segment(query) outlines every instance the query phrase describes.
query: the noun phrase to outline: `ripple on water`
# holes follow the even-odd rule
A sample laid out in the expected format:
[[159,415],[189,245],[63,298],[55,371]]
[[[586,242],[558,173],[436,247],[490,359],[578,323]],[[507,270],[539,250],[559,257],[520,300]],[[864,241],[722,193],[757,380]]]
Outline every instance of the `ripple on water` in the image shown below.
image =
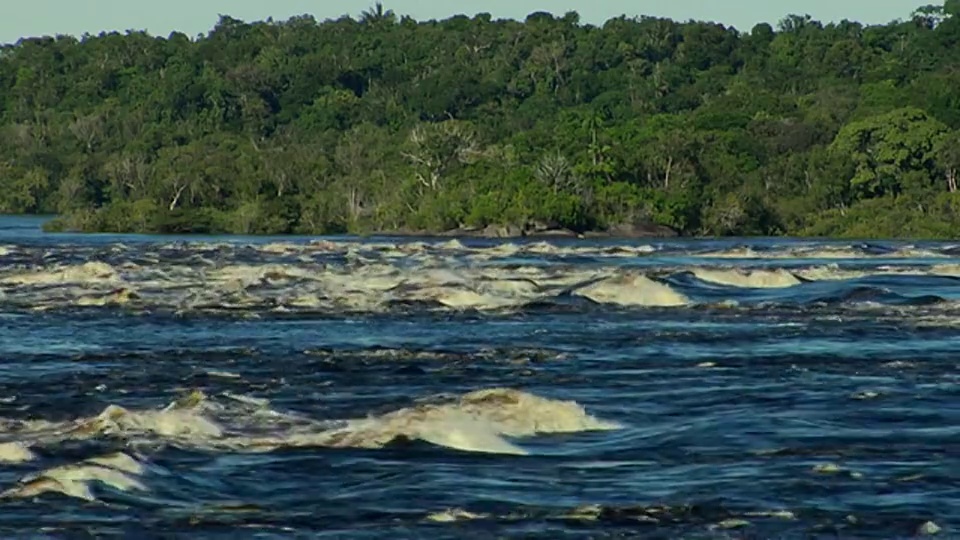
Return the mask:
[[960,261],[955,246],[935,244],[682,240],[652,243],[439,241],[179,238],[5,235],[0,227],[0,499],[2,536],[142,536],[156,530],[202,537],[377,537],[483,538],[496,537],[795,538],[819,537],[888,538],[960,535],[960,390],[956,383]]

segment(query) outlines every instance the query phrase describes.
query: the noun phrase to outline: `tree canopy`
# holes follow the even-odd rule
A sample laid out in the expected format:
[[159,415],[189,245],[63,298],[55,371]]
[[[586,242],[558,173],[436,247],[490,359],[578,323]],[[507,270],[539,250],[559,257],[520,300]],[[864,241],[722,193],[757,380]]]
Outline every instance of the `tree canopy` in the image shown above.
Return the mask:
[[619,17],[598,26],[582,24],[577,14],[532,13],[524,21],[495,20],[488,14],[419,22],[377,5],[356,18],[320,21],[308,16],[248,23],[224,15],[207,35],[155,37],[143,32],[28,38],[0,49],[0,212],[60,214],[55,226],[85,231],[299,233],[437,230],[492,226],[523,228],[534,222],[581,232],[640,224],[661,224],[690,235],[952,236],[959,230],[960,98],[960,0],[947,0],[943,5],[921,6],[907,19],[870,27],[850,20],[825,25],[806,16],[789,15],[775,28],[763,23],[746,32],[708,22]]

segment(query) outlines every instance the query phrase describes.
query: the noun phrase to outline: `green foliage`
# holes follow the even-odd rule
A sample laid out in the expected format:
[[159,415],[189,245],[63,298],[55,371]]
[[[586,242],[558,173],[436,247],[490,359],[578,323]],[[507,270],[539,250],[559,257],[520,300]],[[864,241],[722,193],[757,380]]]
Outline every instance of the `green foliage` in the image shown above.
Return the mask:
[[947,133],[947,126],[929,117],[924,111],[914,108],[903,108],[849,124],[842,129],[831,147],[840,157],[853,159],[856,170],[855,175],[850,180],[854,188],[865,196],[881,196],[889,194],[898,194],[931,180],[936,157],[933,153],[937,141]]
[[956,238],[956,231],[960,230],[960,193],[941,193],[926,204],[906,198],[880,198],[868,200],[847,211],[831,210],[826,212],[811,226],[802,232],[811,236],[828,236],[861,239],[872,239],[896,237],[917,239],[948,238]]
[[850,21],[826,25],[796,14],[783,18],[777,31],[763,23],[747,34],[712,23],[616,17],[600,27],[581,25],[576,12],[560,17],[538,12],[522,22],[477,16],[419,23],[378,6],[354,18],[318,22],[309,16],[249,24],[224,15],[208,35],[192,40],[181,34],[158,39],[141,32],[29,39],[0,48],[0,212],[60,213],[50,227],[60,230],[247,234],[421,231],[493,226],[516,231],[535,224],[579,231],[660,223],[686,234],[723,235],[814,234],[845,236],[952,236],[958,225],[957,177],[960,166],[960,0],[919,8],[908,21],[868,27]]

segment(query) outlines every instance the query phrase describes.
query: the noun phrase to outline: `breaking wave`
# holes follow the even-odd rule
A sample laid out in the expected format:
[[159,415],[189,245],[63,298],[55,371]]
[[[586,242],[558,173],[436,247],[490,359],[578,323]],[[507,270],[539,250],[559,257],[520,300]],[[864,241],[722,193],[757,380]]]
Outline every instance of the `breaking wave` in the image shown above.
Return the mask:
[[[112,404],[94,417],[61,422],[0,420],[0,459],[0,463],[25,463],[36,459],[33,448],[106,437],[122,439],[133,445],[167,445],[200,450],[227,450],[235,452],[267,452],[285,448],[323,447],[377,449],[402,441],[422,441],[441,447],[468,452],[519,455],[529,454],[514,440],[545,434],[577,433],[621,429],[621,424],[596,418],[575,402],[550,399],[513,389],[493,388],[468,393],[454,399],[442,397],[380,415],[338,420],[317,420],[293,413],[273,410],[266,400],[226,393],[219,399],[211,399],[197,390],[158,410],[132,410]],[[117,454],[110,457],[88,459],[78,464],[58,467],[26,477],[0,497],[31,497],[50,491],[88,500],[94,499],[87,484],[97,481],[125,490],[147,490],[140,482],[129,476],[143,473],[143,466],[125,454]]]
[[952,407],[957,400],[957,330],[960,326],[960,252],[955,245],[777,240],[726,240],[497,242],[473,239],[222,239],[172,242],[171,237],[22,235],[0,237],[0,536],[148,536],[157,529],[183,536],[358,536],[454,538],[525,537],[765,538],[831,536],[881,538],[957,534],[957,429]]
[[[151,250],[115,244],[97,251],[64,249],[36,265],[37,248],[9,247],[0,268],[0,306],[38,311],[86,308],[124,309],[128,312],[211,313],[255,313],[259,316],[293,313],[385,313],[396,310],[511,312],[533,309],[590,309],[590,304],[618,308],[692,308],[715,305],[742,306],[756,303],[815,304],[823,299],[863,300],[860,289],[872,279],[915,288],[917,279],[925,279],[932,287],[930,294],[947,303],[957,300],[952,280],[960,279],[960,264],[951,260],[949,252],[915,248],[887,249],[860,247],[767,249],[735,248],[719,252],[672,252],[668,247],[630,246],[591,248],[543,243],[474,247],[453,240],[438,244],[415,242],[393,244],[329,242],[251,246],[189,244],[160,246]],[[730,265],[730,259],[760,260],[760,266]],[[831,289],[827,294],[812,294],[826,282]],[[871,298],[884,303],[888,297],[878,293]],[[910,304],[891,296],[895,305]],[[570,298],[586,300],[571,305]]]

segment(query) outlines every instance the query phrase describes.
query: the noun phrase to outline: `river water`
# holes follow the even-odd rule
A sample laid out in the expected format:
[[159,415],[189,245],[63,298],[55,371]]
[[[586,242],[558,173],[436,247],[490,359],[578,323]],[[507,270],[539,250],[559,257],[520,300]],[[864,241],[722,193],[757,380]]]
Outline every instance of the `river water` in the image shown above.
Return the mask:
[[505,241],[416,239],[177,237],[42,234],[39,218],[5,218],[0,227],[0,537],[379,538],[855,538],[960,537],[960,248],[957,244],[763,239],[600,241]]

